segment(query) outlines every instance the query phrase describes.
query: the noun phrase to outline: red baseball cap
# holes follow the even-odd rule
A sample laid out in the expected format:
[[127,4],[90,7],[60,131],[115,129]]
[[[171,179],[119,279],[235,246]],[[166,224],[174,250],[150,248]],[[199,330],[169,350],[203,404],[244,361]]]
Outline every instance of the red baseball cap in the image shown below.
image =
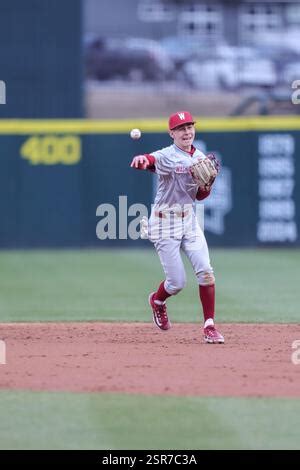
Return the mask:
[[171,115],[169,118],[169,130],[172,130],[181,125],[191,123],[189,124],[194,124],[195,122],[191,114],[187,111],[180,111]]

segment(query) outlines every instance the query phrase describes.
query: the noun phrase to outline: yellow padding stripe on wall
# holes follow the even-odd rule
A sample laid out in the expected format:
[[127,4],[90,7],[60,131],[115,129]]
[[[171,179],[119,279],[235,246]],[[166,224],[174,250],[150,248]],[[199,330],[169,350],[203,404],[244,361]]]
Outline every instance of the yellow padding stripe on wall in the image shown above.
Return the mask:
[[[167,118],[155,120],[91,120],[85,119],[59,120],[55,119],[51,120],[17,120],[13,119],[9,120],[0,120],[0,134],[11,134],[20,135],[36,133],[73,133],[77,134],[126,133],[136,127],[140,128],[142,132],[167,132]],[[262,130],[300,130],[300,117],[290,116],[260,116],[258,117],[237,117],[215,118],[196,117],[197,124],[196,125],[198,132],[214,132],[218,131],[223,132],[249,131]]]

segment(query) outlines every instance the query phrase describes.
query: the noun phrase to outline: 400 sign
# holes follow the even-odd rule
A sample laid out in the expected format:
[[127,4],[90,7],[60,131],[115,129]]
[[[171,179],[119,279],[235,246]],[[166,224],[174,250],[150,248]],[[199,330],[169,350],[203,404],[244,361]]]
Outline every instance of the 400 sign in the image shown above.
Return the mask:
[[30,164],[35,165],[41,164],[48,165],[54,165],[58,164],[69,165],[77,164],[81,159],[81,141],[79,137],[74,135],[67,135],[61,136],[53,135],[39,136],[35,135],[28,138],[22,145],[20,151],[21,157],[27,160]]

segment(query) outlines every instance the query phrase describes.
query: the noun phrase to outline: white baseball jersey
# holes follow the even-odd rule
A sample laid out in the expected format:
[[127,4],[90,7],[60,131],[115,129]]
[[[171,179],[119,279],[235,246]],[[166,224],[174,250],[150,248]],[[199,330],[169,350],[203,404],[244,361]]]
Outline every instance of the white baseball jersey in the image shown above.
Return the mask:
[[151,214],[149,222],[149,240],[154,241],[161,239],[176,238],[181,240],[184,236],[188,237],[195,236],[199,231],[199,227],[194,215],[194,203],[198,189],[194,182],[189,172],[189,168],[198,158],[205,158],[205,155],[197,149],[194,150],[193,155],[182,150],[174,144],[150,154],[155,157],[155,170],[158,176],[158,188]]
[[173,145],[151,153],[155,158],[155,169],[158,176],[158,189],[154,203],[157,206],[168,205],[173,206],[174,204],[178,205],[193,204],[197,193],[197,187],[193,184],[193,180],[189,172],[189,168],[198,158],[205,158],[205,155],[196,148],[192,156],[189,153],[182,150],[174,144]]

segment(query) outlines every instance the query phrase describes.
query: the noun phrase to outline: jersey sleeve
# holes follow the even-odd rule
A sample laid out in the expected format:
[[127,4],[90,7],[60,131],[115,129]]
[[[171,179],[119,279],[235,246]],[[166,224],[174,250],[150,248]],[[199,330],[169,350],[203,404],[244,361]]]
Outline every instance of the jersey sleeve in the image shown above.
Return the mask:
[[151,154],[155,159],[155,171],[158,175],[165,176],[169,175],[174,169],[174,160],[169,153],[159,150],[160,151],[152,152]]
[[148,165],[147,169],[148,171],[155,172],[155,157],[151,154],[144,154],[146,157],[148,161]]

